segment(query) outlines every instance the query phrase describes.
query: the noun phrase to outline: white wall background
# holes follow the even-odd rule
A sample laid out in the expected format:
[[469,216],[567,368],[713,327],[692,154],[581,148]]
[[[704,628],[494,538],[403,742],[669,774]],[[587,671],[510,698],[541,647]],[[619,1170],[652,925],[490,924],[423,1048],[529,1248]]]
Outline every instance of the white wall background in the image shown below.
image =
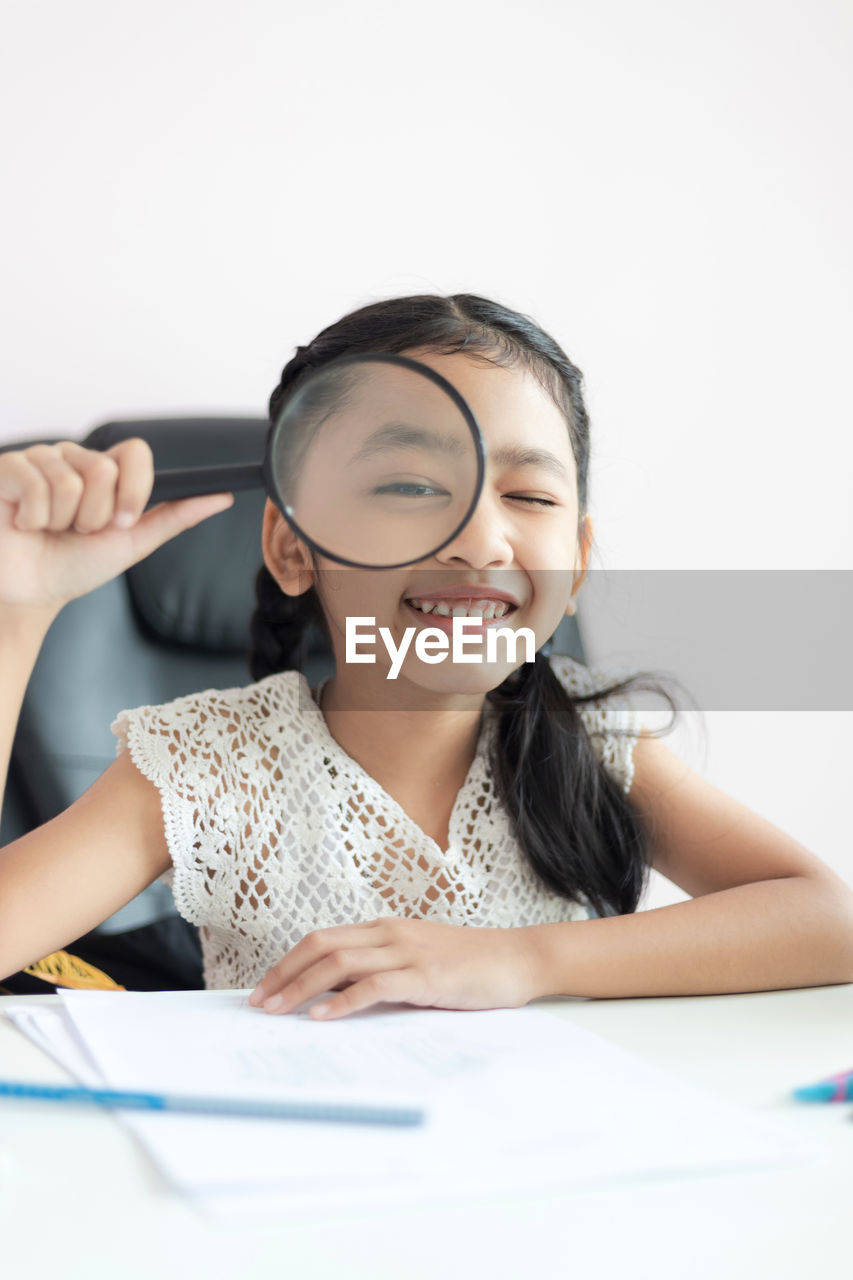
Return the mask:
[[[357,304],[403,292],[481,291],[530,314],[551,331],[585,371],[595,446],[591,499],[601,568],[853,569],[850,490],[853,322],[853,173],[849,138],[853,109],[853,3],[849,0],[435,0],[419,6],[395,0],[121,0],[3,1],[0,64],[3,185],[0,441],[42,433],[78,436],[108,416],[207,410],[260,412],[292,348]],[[853,881],[853,841],[846,806],[853,714],[709,715],[710,753],[703,759],[683,734],[677,747],[716,782],[786,828]]]

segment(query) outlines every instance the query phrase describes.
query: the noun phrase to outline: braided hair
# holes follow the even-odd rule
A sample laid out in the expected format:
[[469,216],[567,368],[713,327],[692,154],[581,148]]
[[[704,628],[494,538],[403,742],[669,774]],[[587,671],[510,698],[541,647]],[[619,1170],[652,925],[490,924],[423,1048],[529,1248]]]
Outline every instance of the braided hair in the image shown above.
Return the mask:
[[[596,755],[576,705],[601,700],[635,687],[656,692],[669,704],[673,718],[663,731],[671,730],[679,712],[673,696],[655,673],[642,672],[584,695],[568,695],[542,650],[533,663],[524,664],[486,696],[499,713],[490,762],[497,796],[509,816],[514,835],[535,873],[551,890],[604,916],[634,912],[647,882],[650,859],[650,837],[641,815]],[[532,319],[476,294],[416,295],[372,303],[350,313],[295,351],[268,403],[272,421],[307,372],[345,354],[373,351],[397,353],[416,348],[443,354],[462,352],[474,360],[530,369],[564,414],[577,468],[579,519],[587,512],[590,427],[582,390],[582,374],[559,346]],[[284,595],[264,565],[256,579],[257,607],[252,620],[250,669],[254,680],[303,665],[310,639],[318,629],[329,638],[320,601],[313,587],[298,597]]]

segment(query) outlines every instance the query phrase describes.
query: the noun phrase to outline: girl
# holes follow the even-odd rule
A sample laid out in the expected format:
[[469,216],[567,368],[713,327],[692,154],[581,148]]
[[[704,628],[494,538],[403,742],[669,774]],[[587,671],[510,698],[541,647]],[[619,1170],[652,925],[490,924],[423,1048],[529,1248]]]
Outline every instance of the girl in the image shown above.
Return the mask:
[[[733,992],[853,982],[853,892],[800,844],[696,775],[641,725],[621,697],[634,681],[604,687],[586,667],[541,651],[564,613],[574,611],[593,540],[587,505],[589,430],[578,371],[556,343],[527,318],[476,295],[408,297],[365,306],[325,330],[287,365],[269,406],[275,417],[302,373],[352,351],[404,352],[446,377],[469,402],[485,436],[488,460],[483,492],[471,520],[449,545],[413,567],[377,571],[345,569],[308,551],[271,503],[266,504],[250,686],[206,692],[118,715],[118,758],[74,806],[0,853],[0,976],[84,934],[161,875],[171,881],[180,914],[201,926],[207,987],[255,987],[250,1001],[270,1012],[285,1013],[326,991],[337,993],[310,1013],[335,1019],[383,1000],[456,1009],[515,1007],[541,996],[623,997]],[[0,767],[4,773],[21,700],[45,631],[65,602],[100,585],[182,530],[230,505],[229,494],[165,504],[143,514],[153,478],[150,450],[136,439],[98,455],[70,442],[0,456]],[[536,634],[536,663],[426,664],[411,645],[395,681],[379,648],[375,665],[345,661],[345,619],[372,615],[398,642],[407,627],[434,624],[456,608]],[[306,627],[323,626],[335,654],[335,674],[313,691],[297,669]],[[636,913],[650,865],[692,896],[680,904]]]

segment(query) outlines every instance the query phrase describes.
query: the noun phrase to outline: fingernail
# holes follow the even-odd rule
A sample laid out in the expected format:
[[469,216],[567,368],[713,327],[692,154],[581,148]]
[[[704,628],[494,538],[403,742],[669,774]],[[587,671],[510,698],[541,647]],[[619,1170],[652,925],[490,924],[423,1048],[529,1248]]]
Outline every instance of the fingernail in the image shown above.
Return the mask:
[[263,997],[260,987],[251,993],[249,997],[249,1004],[257,1006],[263,1002]]
[[132,513],[125,511],[120,511],[116,513],[113,523],[116,527],[123,528],[128,528],[132,526],[134,522],[134,517]]
[[279,994],[271,997],[264,1001],[264,1008],[269,1011],[276,1011],[282,1008],[285,1003],[283,996]]
[[324,1003],[317,1005],[311,1007],[311,1015],[314,1017],[320,1018],[324,1016],[328,1013],[330,1007],[328,1003]]

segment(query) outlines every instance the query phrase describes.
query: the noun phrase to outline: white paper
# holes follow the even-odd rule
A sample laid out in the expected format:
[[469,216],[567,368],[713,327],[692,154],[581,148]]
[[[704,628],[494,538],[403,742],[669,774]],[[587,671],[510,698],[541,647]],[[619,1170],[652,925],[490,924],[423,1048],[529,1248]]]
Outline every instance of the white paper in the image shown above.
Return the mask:
[[104,1087],[104,1081],[64,1009],[55,1005],[36,1004],[29,1006],[17,1002],[3,1009],[5,1018],[85,1087]]
[[768,1121],[682,1082],[590,1032],[535,1008],[466,1013],[384,1005],[338,1021],[316,1023],[301,1014],[272,1017],[250,1007],[243,992],[117,993],[63,992],[66,1025],[29,1015],[32,1032],[55,1045],[75,1032],[112,1088],[354,1101],[414,1102],[427,1108],[428,1122],[418,1128],[122,1112],[122,1118],[172,1184],[219,1212],[242,1212],[264,1200],[294,1211],[545,1187],[588,1185],[615,1178],[760,1167],[801,1160],[812,1153]]

